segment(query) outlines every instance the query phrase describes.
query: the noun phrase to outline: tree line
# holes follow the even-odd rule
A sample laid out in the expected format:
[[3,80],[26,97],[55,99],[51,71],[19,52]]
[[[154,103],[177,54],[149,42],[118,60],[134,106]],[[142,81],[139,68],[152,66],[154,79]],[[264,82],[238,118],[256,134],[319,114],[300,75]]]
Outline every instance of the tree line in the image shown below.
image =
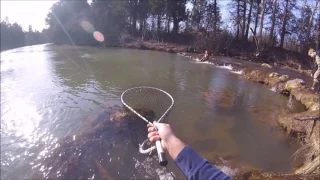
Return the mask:
[[[63,0],[53,5],[45,22],[49,25],[48,34],[56,44],[73,43],[77,45],[91,45],[100,44],[94,38],[81,27],[81,22],[84,21],[90,22],[96,30],[100,32],[105,36],[105,40],[104,44],[109,45],[121,43],[121,38],[125,33],[125,37],[138,37],[144,40],[169,41],[178,41],[187,37],[191,37],[192,41],[195,45],[217,51],[222,48],[227,48],[228,44],[237,41],[250,42],[254,42],[260,50],[266,47],[276,47],[285,48],[299,52],[305,51],[309,46],[315,46],[318,37],[320,16],[319,9],[319,0],[305,0],[301,1],[293,0],[230,0],[226,6],[221,7],[223,0],[129,0],[125,1],[109,0],[93,0],[91,4],[84,0],[74,1]],[[222,13],[228,11],[230,15],[227,22],[222,22]]]
[[14,23],[10,23],[7,17],[0,23],[1,29],[1,51],[14,48],[25,46],[47,43],[48,41],[43,35],[43,33],[38,31],[34,31],[30,25],[28,31],[24,32],[20,24]]
[[[232,47],[232,44],[243,43],[251,43],[255,44],[257,54],[267,48],[276,47],[283,48],[298,52],[305,53],[307,48],[316,46],[319,42],[319,30],[320,23],[319,0],[229,0],[226,4],[226,0],[94,0],[90,3],[85,0],[60,0],[51,7],[46,19],[46,23],[49,28],[42,33],[51,42],[58,44],[119,46],[131,41],[138,40],[147,40],[161,42],[171,42],[190,45],[202,49],[207,49],[213,52],[220,52]],[[104,37],[103,42],[97,41],[92,34],[97,31],[102,33]],[[12,31],[17,31],[18,27],[12,25]],[[221,19],[226,13],[230,14],[227,18]]]

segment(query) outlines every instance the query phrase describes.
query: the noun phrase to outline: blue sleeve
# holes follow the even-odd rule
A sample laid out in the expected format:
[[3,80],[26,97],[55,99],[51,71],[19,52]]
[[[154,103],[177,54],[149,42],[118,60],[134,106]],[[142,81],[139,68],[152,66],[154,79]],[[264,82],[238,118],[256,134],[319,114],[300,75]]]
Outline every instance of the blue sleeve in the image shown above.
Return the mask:
[[220,170],[211,164],[211,163],[204,159],[195,152],[190,146],[186,146],[178,155],[174,160],[174,161],[186,177],[189,180],[231,180],[231,178]]

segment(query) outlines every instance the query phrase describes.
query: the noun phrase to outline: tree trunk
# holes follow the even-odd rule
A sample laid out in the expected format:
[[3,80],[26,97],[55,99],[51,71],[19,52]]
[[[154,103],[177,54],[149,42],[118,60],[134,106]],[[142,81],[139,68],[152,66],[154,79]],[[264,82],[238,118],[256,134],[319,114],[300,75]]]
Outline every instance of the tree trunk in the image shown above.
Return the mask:
[[214,33],[213,37],[216,38],[217,30],[217,22],[218,18],[217,15],[218,17],[217,8],[217,4],[216,0],[214,0],[213,8],[214,14],[214,25],[213,23],[214,27],[213,26]]
[[257,5],[258,8],[257,13],[255,19],[255,24],[253,33],[256,37],[256,32],[258,24],[259,16],[260,12],[259,14],[259,10],[260,4],[258,0]]
[[248,35],[250,26],[251,18],[252,8],[253,4],[253,0],[250,0],[250,6],[248,18],[247,29],[246,27],[245,41],[248,41]]
[[172,29],[173,33],[177,34],[179,30],[179,20],[177,18],[173,17],[173,31]]
[[266,0],[262,0],[261,16],[260,22],[259,37],[259,44],[261,44],[262,40],[262,33],[263,29],[264,17],[266,4]]
[[137,26],[136,28],[137,14],[137,1],[135,0],[130,3],[131,15],[132,16],[131,21],[132,22],[131,25],[131,30],[133,35],[135,35],[136,31]]
[[238,41],[239,37],[240,23],[240,0],[237,0],[237,15],[236,19],[237,27],[236,38]]
[[276,18],[277,4],[277,0],[273,0],[273,6],[272,15],[271,20],[272,18],[270,33],[269,41],[270,41],[269,43],[272,47],[274,43],[274,30]]
[[159,13],[157,16],[157,32],[159,33],[161,30],[161,16]]
[[289,0],[284,0],[286,1],[285,10],[283,18],[283,21],[281,33],[280,46],[278,47],[283,48],[285,35],[286,33],[286,28],[287,18],[288,6]]
[[316,3],[316,4],[312,12],[312,15],[310,17],[307,29],[306,37],[307,43],[309,42],[310,38],[310,34],[313,21],[314,15],[316,11],[318,8],[319,0],[317,0]]
[[318,13],[317,28],[316,39],[315,37],[316,41],[316,50],[319,51],[319,47],[320,35],[320,13]]
[[139,26],[140,24],[139,29],[139,31],[142,35],[143,25],[143,20],[141,18],[139,21]]
[[242,24],[242,40],[246,39],[245,38],[245,34],[246,24],[246,9],[247,5],[245,0],[243,3],[243,10],[242,21],[243,19]]
[[134,12],[132,19],[132,33],[135,34],[136,32],[136,25],[137,17],[135,13]]
[[168,16],[167,21],[167,33],[170,33],[170,16]]

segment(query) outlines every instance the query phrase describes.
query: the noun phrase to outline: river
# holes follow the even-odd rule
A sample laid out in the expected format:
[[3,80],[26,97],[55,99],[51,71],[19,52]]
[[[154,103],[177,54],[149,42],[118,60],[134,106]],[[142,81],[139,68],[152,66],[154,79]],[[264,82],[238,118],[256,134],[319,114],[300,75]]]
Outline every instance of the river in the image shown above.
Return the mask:
[[[176,101],[170,115],[169,122],[175,131],[177,136],[190,145],[201,155],[209,160],[224,159],[228,157],[234,157],[246,165],[268,171],[281,172],[290,172],[294,166],[293,153],[300,147],[299,143],[286,136],[284,132],[277,128],[267,128],[269,123],[274,123],[281,109],[287,109],[288,97],[276,93],[259,84],[248,81],[228,69],[216,67],[210,64],[196,62],[190,59],[173,54],[159,52],[112,48],[57,46],[46,44],[19,48],[6,51],[1,53],[1,179],[18,179],[34,177],[35,171],[41,171],[47,164],[41,162],[64,137],[73,137],[80,132],[87,129],[86,121],[99,113],[104,107],[117,105],[121,107],[120,96],[125,89],[137,86],[154,86],[168,91]],[[108,170],[112,178],[168,178],[166,171],[157,166],[157,159],[139,155],[137,151],[129,141],[123,140],[119,147],[104,150],[108,160],[101,160],[101,165]],[[93,172],[89,169],[84,169],[88,178],[100,177],[97,172]],[[171,161],[169,168],[179,177],[183,177]],[[293,103],[293,111],[300,111],[302,107],[297,103]],[[125,156],[118,151],[126,149]],[[42,174],[44,179],[48,174]],[[82,163],[74,166],[83,166]],[[52,167],[46,169],[53,171]]]

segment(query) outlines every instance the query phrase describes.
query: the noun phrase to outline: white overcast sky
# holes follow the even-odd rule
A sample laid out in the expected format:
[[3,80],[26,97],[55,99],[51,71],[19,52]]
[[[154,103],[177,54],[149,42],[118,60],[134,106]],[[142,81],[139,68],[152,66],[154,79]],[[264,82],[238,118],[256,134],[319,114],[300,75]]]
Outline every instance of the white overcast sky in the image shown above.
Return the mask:
[[45,23],[45,19],[51,7],[54,3],[58,1],[59,0],[26,0],[22,1],[16,0],[1,0],[1,21],[2,21],[7,17],[9,18],[9,22],[13,23],[16,22],[21,25],[23,29],[27,31],[29,25],[32,25],[33,29],[41,31],[42,29],[46,27]]

